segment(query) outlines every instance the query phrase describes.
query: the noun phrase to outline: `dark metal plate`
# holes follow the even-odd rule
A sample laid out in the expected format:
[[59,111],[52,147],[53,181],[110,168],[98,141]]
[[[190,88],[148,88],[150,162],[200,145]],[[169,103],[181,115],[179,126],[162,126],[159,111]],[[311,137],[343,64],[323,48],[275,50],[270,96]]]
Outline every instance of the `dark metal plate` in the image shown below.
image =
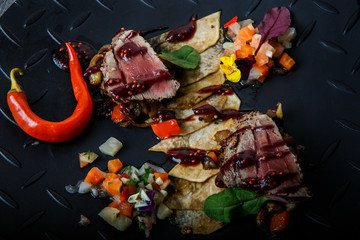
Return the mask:
[[[98,151],[98,146],[111,136],[121,139],[125,146],[117,156],[126,164],[139,166],[148,159],[160,164],[167,160],[163,154],[148,152],[148,148],[157,142],[150,129],[121,128],[107,120],[92,119],[85,132],[76,139],[67,143],[55,144],[40,142],[28,137],[13,121],[6,103],[6,94],[11,85],[7,76],[13,67],[25,68],[25,75],[21,79],[21,85],[26,92],[34,112],[46,119],[58,121],[70,115],[75,105],[68,74],[61,71],[51,61],[51,52],[61,42],[74,40],[88,42],[97,49],[109,42],[114,33],[122,27],[138,30],[144,30],[166,25],[172,28],[184,24],[193,13],[198,13],[200,18],[222,8],[222,24],[236,15],[241,19],[247,16],[259,23],[267,10],[278,5],[290,7],[294,24],[299,34],[290,53],[298,63],[287,76],[270,76],[256,93],[240,93],[240,97],[256,110],[264,111],[275,106],[278,101],[283,103],[285,130],[296,138],[297,142],[308,147],[302,163],[305,182],[313,194],[313,198],[302,204],[292,215],[291,229],[278,238],[285,239],[356,239],[360,239],[360,161],[358,155],[360,128],[359,94],[360,90],[360,47],[359,1],[309,1],[279,0],[275,1],[247,0],[240,1],[180,0],[176,1],[156,0],[134,0],[130,1],[100,0],[85,1],[53,0],[18,1],[12,5],[0,19],[0,158],[0,239],[32,238],[37,239],[100,239],[143,238],[135,225],[125,232],[116,231],[96,215],[108,202],[104,199],[94,199],[88,195],[71,195],[66,192],[64,186],[84,178],[89,168],[79,169],[77,153],[89,150]],[[265,235],[255,227],[255,218],[252,216],[232,224],[209,236],[183,236],[178,228],[165,221],[160,221],[154,226],[150,238],[193,239],[216,239],[223,238],[266,239]],[[86,227],[77,226],[81,213],[90,218],[91,224]],[[94,165],[104,169],[109,158],[102,155]],[[252,95],[251,101],[245,98]]]

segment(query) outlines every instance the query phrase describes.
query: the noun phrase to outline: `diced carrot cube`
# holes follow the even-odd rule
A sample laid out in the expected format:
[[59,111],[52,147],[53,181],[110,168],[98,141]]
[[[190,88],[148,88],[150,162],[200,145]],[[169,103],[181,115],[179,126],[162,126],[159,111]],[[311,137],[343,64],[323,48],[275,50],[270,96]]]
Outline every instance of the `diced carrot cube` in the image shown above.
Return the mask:
[[102,184],[105,189],[112,195],[116,195],[120,196],[120,190],[122,185],[122,181],[120,180],[120,176],[114,173],[107,173],[105,178]]
[[260,52],[259,51],[255,57],[256,63],[258,66],[262,66],[268,63],[269,61],[269,57],[264,54],[265,53]]
[[258,81],[262,83],[265,80],[269,73],[269,67],[267,65],[263,65],[259,66],[257,62],[256,62],[253,67],[257,69],[262,75],[259,79],[257,79]]
[[237,39],[244,43],[249,42],[251,41],[254,34],[256,33],[254,28],[251,23],[245,27],[241,29],[240,30],[238,33]]
[[284,52],[281,56],[279,60],[279,64],[281,65],[288,70],[289,70],[294,66],[295,62],[288,54]]
[[109,160],[107,164],[108,168],[108,170],[112,173],[116,173],[121,170],[121,169],[123,166],[122,162],[118,159],[111,159],[113,160]]
[[240,50],[236,50],[235,55],[236,53],[236,58],[245,58],[252,54],[253,50],[253,49],[250,45],[246,44],[240,47],[242,48]]
[[168,173],[160,173],[156,172],[154,173],[155,179],[158,179],[160,177],[162,181],[165,181],[168,177]]
[[106,174],[98,168],[96,167],[92,167],[94,168],[91,168],[86,177],[84,181],[84,182],[95,185],[99,184],[104,178]]

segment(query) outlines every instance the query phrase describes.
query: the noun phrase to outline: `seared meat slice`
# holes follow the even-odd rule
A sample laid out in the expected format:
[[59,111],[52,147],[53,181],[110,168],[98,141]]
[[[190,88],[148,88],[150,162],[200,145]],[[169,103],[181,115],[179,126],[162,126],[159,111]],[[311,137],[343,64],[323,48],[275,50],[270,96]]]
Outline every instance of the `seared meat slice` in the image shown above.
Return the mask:
[[222,144],[223,156],[220,172],[215,181],[219,187],[240,187],[262,192],[285,196],[299,196],[297,197],[307,196],[307,191],[302,185],[302,175],[297,161],[297,157],[291,152],[283,140],[278,128],[271,118],[264,114],[253,112],[243,116],[235,125],[231,130],[232,134],[224,140]]
[[176,80],[174,80],[162,62],[148,43],[137,32],[130,30],[120,32],[112,39],[112,49],[105,54],[102,71],[104,78],[103,88],[113,99],[142,100],[161,100],[165,98],[170,98],[174,96],[180,85]]

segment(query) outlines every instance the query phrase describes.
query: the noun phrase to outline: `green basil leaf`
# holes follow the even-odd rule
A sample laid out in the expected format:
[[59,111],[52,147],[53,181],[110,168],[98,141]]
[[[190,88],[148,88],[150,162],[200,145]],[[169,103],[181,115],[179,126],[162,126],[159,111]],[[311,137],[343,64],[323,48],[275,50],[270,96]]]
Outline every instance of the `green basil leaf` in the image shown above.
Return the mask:
[[207,216],[215,220],[228,223],[240,217],[243,217],[252,214],[256,214],[260,209],[263,203],[270,199],[269,198],[251,191],[243,189],[237,188],[228,188],[216,194],[210,196],[205,200],[204,205],[204,211]]
[[200,54],[193,48],[187,45],[182,46],[180,49],[173,52],[171,52],[167,50],[163,50],[161,54],[159,54],[159,57],[185,69],[194,69],[198,66],[200,59]]

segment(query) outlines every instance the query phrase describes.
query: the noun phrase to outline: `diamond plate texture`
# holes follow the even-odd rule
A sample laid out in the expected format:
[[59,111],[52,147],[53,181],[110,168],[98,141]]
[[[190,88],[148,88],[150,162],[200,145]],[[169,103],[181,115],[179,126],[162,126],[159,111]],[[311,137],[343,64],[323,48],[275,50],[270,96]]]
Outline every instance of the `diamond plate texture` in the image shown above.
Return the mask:
[[[68,194],[65,189],[65,185],[75,185],[79,179],[83,179],[90,167],[79,168],[78,153],[90,150],[100,153],[99,159],[93,165],[105,170],[108,158],[99,152],[98,146],[111,136],[121,139],[125,146],[118,156],[125,164],[138,166],[148,160],[161,164],[167,160],[163,154],[148,152],[148,148],[157,142],[150,129],[121,128],[107,120],[92,119],[85,132],[73,141],[57,144],[41,142],[26,135],[13,120],[6,102],[6,94],[10,86],[8,74],[13,67],[22,67],[26,73],[18,81],[26,92],[32,108],[38,115],[52,121],[60,121],[71,114],[76,103],[74,99],[68,73],[62,72],[52,62],[51,55],[56,46],[67,41],[85,41],[97,49],[110,42],[113,35],[122,27],[138,30],[146,30],[166,25],[172,28],[184,24],[194,12],[201,18],[222,8],[222,25],[236,15],[241,19],[252,18],[258,24],[266,11],[275,6],[288,6],[292,14],[292,22],[299,33],[289,54],[297,61],[295,68],[285,76],[270,76],[259,89],[235,87],[243,101],[243,108],[251,108],[264,112],[281,101],[283,105],[285,130],[307,149],[302,164],[305,183],[314,195],[310,200],[301,204],[291,217],[291,228],[278,239],[360,239],[358,216],[360,212],[360,162],[358,154],[360,140],[360,113],[358,109],[360,85],[360,55],[358,43],[360,39],[360,14],[359,1],[315,0],[279,0],[275,1],[247,0],[240,1],[226,0],[179,0],[175,1],[157,0],[97,0],[81,1],[59,0],[18,0],[0,17],[0,208],[0,239],[96,239],[145,238],[134,225],[126,232],[116,231],[97,216],[98,212],[109,203],[108,199],[94,199],[90,195]],[[166,237],[173,239],[210,239],[231,238],[235,235],[240,238],[263,239],[269,238],[256,227],[254,216],[250,216],[208,236],[183,236],[177,227],[165,221],[159,221],[153,228],[150,238],[155,239]],[[82,227],[77,224],[82,213],[92,221],[88,227]],[[5,1],[0,4],[0,9],[5,9],[12,1]]]

